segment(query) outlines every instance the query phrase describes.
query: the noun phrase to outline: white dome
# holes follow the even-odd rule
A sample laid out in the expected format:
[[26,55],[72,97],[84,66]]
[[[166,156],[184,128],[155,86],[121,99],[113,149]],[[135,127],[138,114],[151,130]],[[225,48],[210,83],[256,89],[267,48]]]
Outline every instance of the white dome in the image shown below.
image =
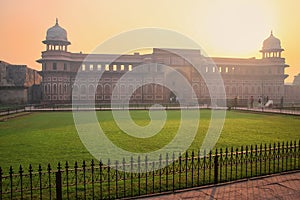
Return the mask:
[[46,39],[46,41],[58,41],[70,43],[69,42],[67,39],[67,34],[66,30],[59,26],[58,21],[56,18],[56,24],[52,27],[47,30]]
[[273,36],[273,35],[272,31],[271,34],[268,38],[263,41],[263,45],[262,50],[269,50],[282,49],[281,47],[281,43],[279,39]]

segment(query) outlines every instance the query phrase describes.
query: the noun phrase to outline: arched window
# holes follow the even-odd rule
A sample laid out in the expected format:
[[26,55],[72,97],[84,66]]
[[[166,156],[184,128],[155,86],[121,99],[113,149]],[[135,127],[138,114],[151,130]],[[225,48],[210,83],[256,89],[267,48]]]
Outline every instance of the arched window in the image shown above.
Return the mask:
[[105,84],[104,89],[104,93],[106,94],[110,94],[111,92],[111,86],[109,84]]
[[236,94],[236,90],[235,86],[233,86],[231,91],[233,91],[230,93],[235,94]]
[[63,94],[62,85],[63,84],[59,84],[58,91],[59,89],[58,94]]
[[74,83],[73,88],[73,93],[78,93],[79,92],[79,88],[77,84],[76,86]]
[[161,85],[156,84],[155,87],[155,93],[158,94],[162,94],[163,93],[163,89]]
[[128,90],[128,95],[133,93],[134,88],[133,85],[129,85]]
[[225,94],[229,94],[230,90],[229,92],[229,86],[226,86],[225,92],[227,93]]
[[67,84],[64,84],[64,92],[66,95],[67,91]]
[[242,86],[239,86],[239,95],[243,95],[241,94],[243,93]]
[[251,89],[251,94],[254,94],[255,92],[255,87],[253,85]]
[[51,92],[51,84],[47,84],[47,93],[50,94]]
[[198,93],[199,91],[199,85],[197,84],[193,84],[193,89],[195,93]]
[[257,93],[260,94],[261,94],[261,87],[259,85],[257,88]]
[[135,94],[140,94],[138,95],[142,94],[142,87],[140,87],[135,90]]
[[88,90],[89,94],[89,95],[93,95],[95,91],[94,86],[95,85],[89,85],[89,92]]
[[247,95],[248,93],[248,87],[246,85],[244,93],[245,94]]
[[151,84],[146,85],[148,86],[148,91],[151,95],[153,92],[153,85]]
[[121,94],[125,94],[126,93],[126,89],[125,85],[121,85],[120,88],[120,92]]
[[113,91],[115,94],[119,94],[119,87],[116,85],[113,86]]
[[53,85],[53,94],[57,94],[57,84],[55,82]]
[[81,95],[86,94],[86,85],[81,85],[81,90],[80,91]]
[[102,95],[103,91],[103,89],[102,85],[97,85],[97,93],[98,95]]

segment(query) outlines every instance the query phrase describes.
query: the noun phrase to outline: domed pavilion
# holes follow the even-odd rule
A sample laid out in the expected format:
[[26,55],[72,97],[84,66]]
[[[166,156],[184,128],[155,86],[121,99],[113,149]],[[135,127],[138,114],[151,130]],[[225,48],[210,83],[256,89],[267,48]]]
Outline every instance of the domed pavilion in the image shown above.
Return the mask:
[[281,43],[279,39],[275,37],[274,36],[272,30],[271,33],[269,37],[263,41],[263,45],[262,50],[259,51],[263,53],[262,54],[263,58],[281,58],[281,52],[285,50],[281,48]]
[[68,40],[67,37],[67,33],[65,29],[60,26],[59,27],[58,20],[56,17],[56,24],[52,27],[47,30],[46,38],[47,39],[42,42],[45,44],[46,44],[47,52],[48,50],[67,51],[67,46],[71,44]]

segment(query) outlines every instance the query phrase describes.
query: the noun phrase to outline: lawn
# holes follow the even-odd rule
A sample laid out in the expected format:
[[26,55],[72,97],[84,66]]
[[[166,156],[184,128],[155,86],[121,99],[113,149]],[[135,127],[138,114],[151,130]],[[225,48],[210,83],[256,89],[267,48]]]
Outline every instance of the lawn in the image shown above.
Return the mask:
[[[49,162],[54,169],[58,162],[62,162],[69,161],[73,165],[75,161],[89,160],[93,159],[81,142],[75,128],[73,118],[71,112],[45,112],[41,113],[34,113],[25,116],[19,117],[0,123],[0,165],[4,171],[4,173],[8,171],[9,166],[13,166],[16,172],[20,164],[26,168],[31,163],[35,171],[40,163],[44,170]],[[226,117],[225,124],[219,139],[216,145],[217,148],[232,147],[236,148],[245,145],[250,145],[288,141],[300,140],[300,117],[274,114],[258,114],[242,112],[228,111]],[[174,136],[179,126],[180,111],[167,111],[167,116],[168,120],[162,130],[156,135],[147,139],[135,138],[126,134],[120,130],[114,121],[110,111],[105,111],[97,112],[99,123],[110,140],[121,148],[135,152],[145,152],[158,149],[166,145]],[[209,110],[201,110],[201,118],[198,131],[190,149],[197,149],[200,147],[209,124],[211,114]],[[132,111],[131,116],[137,124],[143,126],[149,123],[148,111]]]

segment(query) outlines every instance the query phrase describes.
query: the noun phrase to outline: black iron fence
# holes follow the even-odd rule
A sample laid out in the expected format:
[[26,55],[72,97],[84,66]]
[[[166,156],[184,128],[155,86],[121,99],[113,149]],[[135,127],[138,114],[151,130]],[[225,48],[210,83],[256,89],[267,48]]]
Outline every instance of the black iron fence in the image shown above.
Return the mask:
[[[137,158],[137,162],[125,160],[112,162],[108,161],[106,166],[101,161],[97,163],[93,161],[86,163],[71,165],[67,162],[63,165],[59,163],[57,167],[53,168],[49,165],[44,169],[40,166],[34,171],[32,166],[27,170],[20,166],[18,170],[10,168],[7,174],[0,169],[0,200],[5,199],[109,199],[128,198],[136,196],[145,196],[163,192],[172,191],[206,185],[265,175],[287,171],[300,169],[300,139],[299,141],[266,145],[252,146],[248,146],[235,149],[218,149],[213,153],[211,150],[206,156],[200,155],[199,151],[195,151],[187,152],[183,155],[179,155],[179,159],[175,159],[175,155],[161,155],[156,162],[150,162],[145,158]],[[158,168],[167,164],[167,167],[154,170]]]
[[25,112],[26,111],[26,107],[24,106],[13,106],[15,107],[0,108],[0,117],[3,116],[12,114],[16,114],[21,112]]

